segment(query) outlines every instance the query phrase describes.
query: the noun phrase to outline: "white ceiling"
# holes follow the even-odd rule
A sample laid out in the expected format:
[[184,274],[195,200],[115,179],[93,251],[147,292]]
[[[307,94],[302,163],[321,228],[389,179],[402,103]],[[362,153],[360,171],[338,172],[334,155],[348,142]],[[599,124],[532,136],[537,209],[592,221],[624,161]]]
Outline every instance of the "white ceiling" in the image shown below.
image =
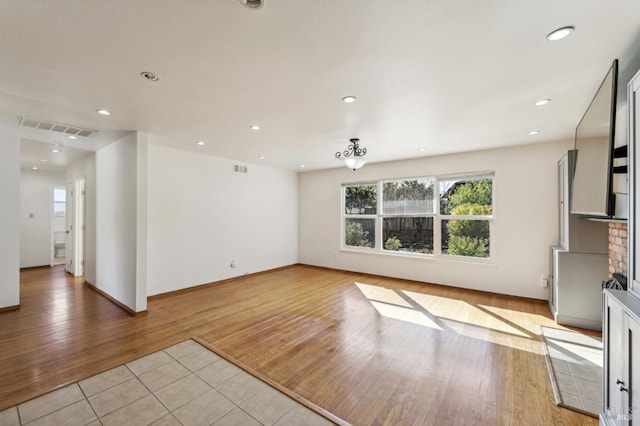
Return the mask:
[[[424,0],[265,0],[265,6],[257,11],[245,9],[238,0],[0,0],[0,115],[14,119],[21,116],[96,129],[98,133],[71,147],[93,150],[133,129],[148,132],[152,143],[248,162],[293,170],[339,167],[334,153],[345,148],[350,137],[359,137],[371,162],[376,162],[528,143],[571,139],[576,125],[614,59],[629,51],[640,39],[640,1],[636,0],[468,0],[460,1]],[[23,138],[50,144],[61,141],[50,132],[24,128]],[[551,43],[544,38],[550,31],[570,24],[577,30],[565,40]],[[161,77],[155,84],[140,78],[141,71],[152,71]],[[539,108],[533,104],[540,98],[552,98],[551,104]],[[107,108],[113,114],[105,118],[94,113],[97,108]],[[347,105],[340,100],[347,95],[357,96],[357,102]],[[196,139],[206,141],[206,147],[195,146]],[[259,124],[261,131],[249,130],[250,124]],[[541,131],[536,137],[527,134],[534,129]]]

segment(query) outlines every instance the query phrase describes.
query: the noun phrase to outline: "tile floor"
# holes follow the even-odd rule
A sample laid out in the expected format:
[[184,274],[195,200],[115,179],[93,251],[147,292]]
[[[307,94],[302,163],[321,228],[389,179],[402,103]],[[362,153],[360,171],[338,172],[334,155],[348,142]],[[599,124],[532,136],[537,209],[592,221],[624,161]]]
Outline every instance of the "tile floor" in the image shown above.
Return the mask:
[[574,408],[597,416],[602,409],[602,377],[603,349],[601,339],[573,331],[542,327],[545,340],[553,368],[555,377],[562,399],[562,405]]
[[0,412],[0,426],[16,425],[155,425],[278,425],[332,425],[333,423],[278,391],[194,341],[188,340],[113,369],[41,396]]

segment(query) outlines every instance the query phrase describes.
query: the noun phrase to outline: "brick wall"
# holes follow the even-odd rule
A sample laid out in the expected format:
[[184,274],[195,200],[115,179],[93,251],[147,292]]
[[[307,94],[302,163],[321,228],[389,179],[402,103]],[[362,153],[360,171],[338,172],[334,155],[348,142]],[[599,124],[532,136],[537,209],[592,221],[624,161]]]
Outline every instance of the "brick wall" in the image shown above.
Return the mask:
[[608,247],[609,269],[609,276],[611,277],[613,273],[617,273],[627,277],[627,266],[628,262],[627,255],[627,244],[628,238],[627,227],[627,223],[610,222],[608,228]]

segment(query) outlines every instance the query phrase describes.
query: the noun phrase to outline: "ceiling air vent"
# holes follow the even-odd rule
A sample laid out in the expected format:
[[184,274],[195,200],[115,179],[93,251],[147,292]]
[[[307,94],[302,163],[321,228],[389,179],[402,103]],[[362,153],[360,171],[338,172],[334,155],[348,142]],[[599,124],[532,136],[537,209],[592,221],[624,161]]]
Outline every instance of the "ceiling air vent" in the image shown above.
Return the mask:
[[247,166],[243,166],[234,164],[234,172],[241,173],[245,173],[245,175],[248,171]]
[[73,126],[65,124],[48,121],[33,119],[32,118],[18,117],[18,124],[20,126],[52,131],[68,135],[72,135],[86,137],[90,136],[98,131],[95,130],[87,129],[76,126]]

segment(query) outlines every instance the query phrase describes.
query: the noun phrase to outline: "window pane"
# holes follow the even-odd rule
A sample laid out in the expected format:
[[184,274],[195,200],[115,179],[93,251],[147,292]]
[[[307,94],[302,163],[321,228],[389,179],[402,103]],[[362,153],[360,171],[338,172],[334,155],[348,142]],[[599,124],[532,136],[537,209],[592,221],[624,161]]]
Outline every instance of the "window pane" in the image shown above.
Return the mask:
[[389,218],[383,218],[383,232],[384,250],[410,252],[428,254],[433,254],[433,217],[391,217]]
[[54,197],[54,202],[60,202],[64,203],[66,200],[66,190],[62,188],[54,188],[53,199]]
[[476,257],[483,257],[485,258],[490,256],[490,225],[488,220],[474,220],[452,219],[452,220],[442,220],[442,253],[452,255]]
[[434,189],[433,180],[429,179],[415,179],[409,180],[384,182],[383,187],[383,214],[429,214],[434,213]]
[[377,188],[375,184],[368,184],[370,185],[347,186],[345,189],[345,214],[377,214]]
[[375,219],[346,219],[345,224],[345,243],[347,246],[364,247],[375,247]]
[[66,205],[63,201],[62,203],[58,202],[54,202],[53,206],[54,210],[54,215],[59,216],[64,216],[66,212]]
[[463,179],[441,181],[439,186],[440,198],[440,213],[444,215],[467,215],[488,216],[492,215],[492,179],[489,178],[471,180]]

